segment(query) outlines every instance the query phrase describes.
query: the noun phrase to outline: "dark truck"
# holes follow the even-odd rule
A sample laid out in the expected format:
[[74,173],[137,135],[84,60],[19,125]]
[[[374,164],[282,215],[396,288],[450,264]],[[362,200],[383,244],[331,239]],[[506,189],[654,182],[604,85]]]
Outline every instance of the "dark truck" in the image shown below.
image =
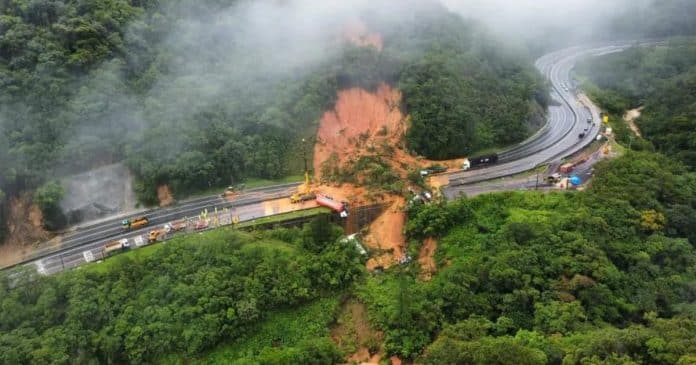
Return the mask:
[[497,154],[491,154],[487,155],[475,157],[471,157],[465,160],[462,167],[464,170],[468,170],[474,168],[497,163],[499,158]]

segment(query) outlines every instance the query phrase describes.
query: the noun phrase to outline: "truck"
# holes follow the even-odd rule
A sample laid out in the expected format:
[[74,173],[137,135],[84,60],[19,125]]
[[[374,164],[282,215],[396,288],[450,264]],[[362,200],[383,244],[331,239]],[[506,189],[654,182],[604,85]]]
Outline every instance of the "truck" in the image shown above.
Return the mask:
[[433,164],[420,171],[420,175],[422,176],[426,176],[432,174],[442,173],[447,171],[447,167],[440,165],[436,164]]
[[342,217],[347,217],[348,215],[347,204],[344,202],[340,202],[336,201],[329,197],[325,195],[318,194],[316,197],[316,202],[320,205],[328,208],[338,213]]
[[188,224],[187,224],[186,220],[176,220],[178,221],[173,221],[165,224],[164,227],[165,232],[168,233],[177,232],[182,231],[186,229]]
[[122,222],[122,228],[126,230],[135,229],[143,227],[148,225],[149,224],[149,220],[146,216],[142,216],[132,219],[124,219]]
[[129,244],[127,239],[120,239],[122,240],[108,242],[104,246],[104,254],[105,256],[109,256],[120,252],[126,250],[130,248],[130,244]]
[[468,158],[464,160],[462,167],[464,170],[468,170],[472,168],[481,167],[487,165],[496,163],[500,157],[496,154],[491,154],[482,156]]
[[560,166],[559,171],[564,174],[567,174],[573,171],[574,166],[575,165],[571,163],[567,163]]
[[165,236],[167,231],[165,230],[167,229],[156,229],[151,231],[150,230],[148,237],[148,243],[152,243],[157,242],[160,238]]

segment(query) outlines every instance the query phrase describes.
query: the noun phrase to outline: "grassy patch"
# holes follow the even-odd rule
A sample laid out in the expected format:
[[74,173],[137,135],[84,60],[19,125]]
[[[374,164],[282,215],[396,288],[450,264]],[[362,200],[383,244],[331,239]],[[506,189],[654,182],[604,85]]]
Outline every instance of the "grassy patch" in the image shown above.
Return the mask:
[[[303,175],[292,175],[276,179],[269,179],[251,178],[240,183],[245,185],[245,189],[256,188],[270,186],[303,181],[304,177]],[[229,184],[226,185],[214,186],[207,189],[201,190],[186,196],[177,196],[177,200],[184,200],[193,198],[209,196],[222,194]]]
[[128,259],[138,261],[144,260],[151,256],[166,244],[198,244],[211,242],[230,241],[234,235],[243,234],[230,227],[223,227],[217,229],[201,232],[195,232],[184,234],[180,234],[166,241],[138,248],[134,248],[125,252],[111,256],[100,262],[95,262],[81,267],[81,270],[85,270],[100,273],[106,273],[120,260]]
[[305,179],[303,175],[292,175],[281,178],[273,180],[253,178],[247,180],[243,183],[247,189],[252,188],[262,187],[283,184],[297,182],[301,182]]
[[306,209],[285,213],[278,214],[248,221],[242,222],[235,227],[240,228],[246,228],[259,225],[267,224],[276,223],[299,218],[309,217],[317,215],[324,213],[330,213],[331,211],[327,208],[321,207],[316,208]]
[[271,313],[252,330],[250,335],[222,345],[200,358],[189,362],[183,360],[167,359],[166,364],[226,364],[241,357],[258,354],[262,349],[269,347],[292,347],[305,340],[328,336],[330,332],[329,325],[335,320],[337,309],[339,305],[338,295],[320,299],[298,308]]

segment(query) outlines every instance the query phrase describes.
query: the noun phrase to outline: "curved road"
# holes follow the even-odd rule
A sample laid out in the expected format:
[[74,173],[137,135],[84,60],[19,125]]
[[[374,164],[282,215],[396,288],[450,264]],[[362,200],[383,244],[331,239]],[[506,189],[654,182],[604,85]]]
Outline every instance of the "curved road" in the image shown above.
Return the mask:
[[[551,95],[553,102],[549,107],[547,123],[529,139],[499,154],[501,162],[486,168],[448,173],[450,185],[445,188],[447,196],[456,196],[458,186],[516,174],[533,169],[538,166],[571,155],[591,142],[599,132],[599,112],[581,106],[572,90],[570,73],[576,61],[581,57],[618,52],[636,43],[626,43],[588,47],[573,47],[550,53],[538,59],[535,64],[541,73],[549,79],[552,87]],[[210,211],[223,208],[234,209],[242,220],[256,219],[264,214],[258,207],[260,202],[289,196],[298,184],[286,184],[248,190],[230,202],[217,196],[194,199],[171,208],[159,209],[113,218],[79,228],[75,232],[64,237],[60,245],[40,250],[20,260],[27,265],[34,265],[41,274],[50,274],[78,266],[88,260],[84,252],[97,252],[109,241],[126,238],[131,241],[136,237],[141,237],[154,227],[173,220],[194,216],[206,208]],[[123,232],[120,227],[120,220],[146,214],[152,222],[149,226],[135,231]],[[584,138],[577,137],[585,128],[589,128]],[[592,123],[585,122],[590,115],[594,118]]]
[[[548,54],[538,59],[535,66],[551,83],[551,95],[552,103],[549,107],[547,124],[538,132],[529,139],[513,148],[499,153],[500,163],[485,168],[449,173],[449,185],[446,189],[447,196],[455,195],[457,186],[508,176],[531,170],[541,165],[561,159],[578,151],[593,141],[599,132],[601,122],[597,110],[591,110],[581,105],[572,89],[571,71],[578,59],[583,57],[618,52],[628,47],[631,43],[596,47],[572,47]],[[592,123],[587,122],[588,117],[592,117]],[[586,133],[583,138],[578,137],[582,133]]]

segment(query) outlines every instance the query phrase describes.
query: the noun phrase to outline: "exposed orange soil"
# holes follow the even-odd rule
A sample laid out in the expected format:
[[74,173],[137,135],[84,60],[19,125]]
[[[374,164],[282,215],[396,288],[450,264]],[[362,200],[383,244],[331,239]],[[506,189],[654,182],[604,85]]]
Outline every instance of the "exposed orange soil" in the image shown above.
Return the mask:
[[8,266],[13,264],[21,259],[23,255],[27,253],[27,249],[16,243],[6,243],[0,246],[0,268]]
[[[331,157],[331,153],[337,153],[339,165],[343,165],[350,160],[356,160],[361,155],[367,154],[368,143],[364,137],[361,142],[361,134],[374,144],[387,141],[393,146],[400,146],[406,129],[402,114],[398,106],[401,98],[400,92],[385,84],[380,84],[376,92],[372,93],[360,88],[353,88],[345,90],[339,92],[337,102],[334,110],[325,112],[321,119],[317,135],[317,144],[315,145],[313,165],[316,173],[320,175],[322,163]],[[386,128],[387,132],[386,136],[376,136],[381,128]]]
[[[329,159],[334,152],[338,160],[338,165],[342,167],[351,162],[357,161],[360,156],[380,154],[383,159],[390,163],[393,170],[403,176],[408,172],[403,166],[421,167],[434,163],[438,163],[452,169],[458,168],[463,160],[434,161],[418,158],[409,154],[405,147],[405,136],[407,128],[407,121],[399,108],[401,100],[401,92],[382,82],[374,93],[360,88],[350,88],[339,92],[334,110],[325,112],[321,119],[317,134],[317,142],[315,146],[313,165],[317,180],[321,180],[321,168],[323,163]],[[385,145],[393,149],[393,153],[389,154],[381,153]]]
[[418,261],[421,267],[420,278],[425,281],[430,280],[435,272],[437,268],[435,263],[434,256],[437,246],[437,241],[433,238],[428,238],[424,240],[424,241],[420,249],[419,254]]
[[42,212],[36,204],[32,204],[31,193],[24,193],[19,197],[11,198],[9,204],[9,215],[7,219],[8,231],[8,235],[5,243],[11,245],[19,245],[34,244],[45,241],[49,238],[49,233],[42,228],[43,221]]
[[174,199],[170,189],[168,185],[164,184],[166,185],[162,185],[157,188],[157,193],[160,207],[163,207],[168,206],[174,203]]
[[31,245],[36,245],[47,240],[51,236],[48,232],[44,230],[42,226],[43,222],[42,212],[37,205],[31,203],[31,193],[25,193],[18,197],[12,198],[9,202],[9,210],[7,220],[8,235],[5,241],[0,247],[0,267],[7,266],[15,262],[24,255],[31,252]]
[[372,270],[379,266],[386,268],[390,267],[403,257],[405,246],[405,237],[403,232],[405,221],[405,214],[403,210],[405,203],[405,199],[401,197],[393,197],[393,204],[373,222],[369,228],[369,232],[365,238],[364,243],[373,250],[380,250],[385,252],[368,260],[367,265],[368,270]]
[[313,200],[296,203],[291,203],[289,198],[279,198],[281,199],[268,200],[262,202],[265,215],[270,215],[284,213],[297,210],[317,207],[319,205]]
[[[377,154],[405,181],[409,169],[420,168],[435,162],[418,158],[409,154],[405,147],[405,137],[407,122],[399,108],[401,93],[382,82],[374,93],[358,88],[353,88],[340,91],[334,110],[327,111],[321,119],[317,134],[313,163],[315,174],[315,181],[321,181],[322,164],[335,154],[339,168],[343,168],[358,160],[360,156],[371,156]],[[384,250],[384,254],[378,256],[367,262],[368,270],[380,266],[386,268],[391,266],[403,256],[405,241],[403,230],[405,216],[402,209],[405,204],[404,198],[393,196],[383,196],[377,201],[385,201],[393,205],[370,226],[366,244],[373,249]],[[347,200],[353,206],[368,202],[365,189],[344,184],[338,188],[319,186],[315,191],[331,195],[338,200]],[[437,162],[454,169],[458,166],[461,160]],[[383,153],[385,146],[393,150],[389,154]]]
[[370,46],[375,48],[380,52],[383,48],[383,43],[381,35],[370,31],[364,23],[360,19],[355,19],[345,24],[343,37],[350,42],[359,46]]
[[438,189],[444,186],[449,184],[449,175],[445,174],[441,174],[433,176],[432,176],[427,179],[428,184],[434,189]]

